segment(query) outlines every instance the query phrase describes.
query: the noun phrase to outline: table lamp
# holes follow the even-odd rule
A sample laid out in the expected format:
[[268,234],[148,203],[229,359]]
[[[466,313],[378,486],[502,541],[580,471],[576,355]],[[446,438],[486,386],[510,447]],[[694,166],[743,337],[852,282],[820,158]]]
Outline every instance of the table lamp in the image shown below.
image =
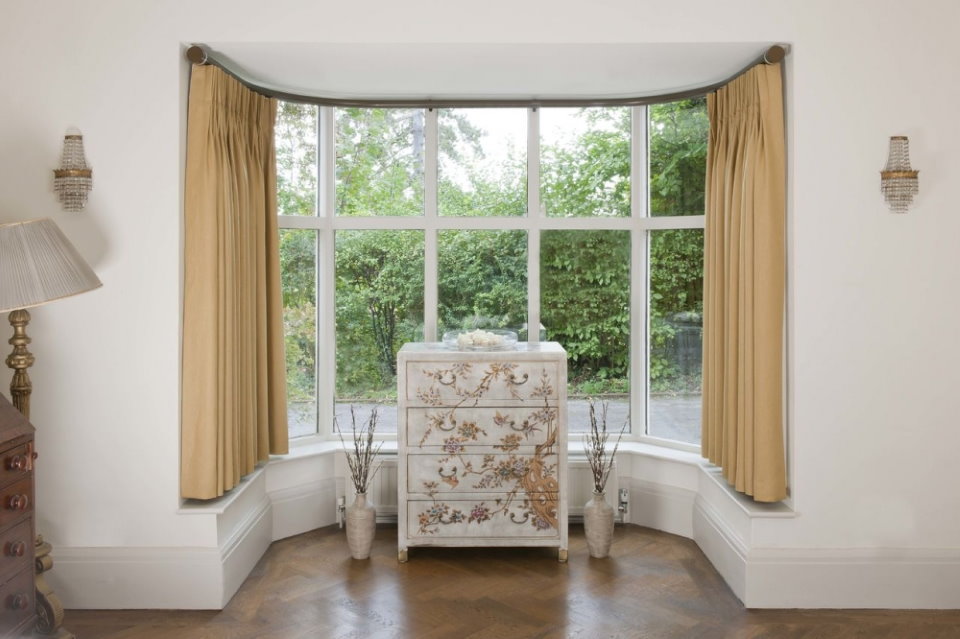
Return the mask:
[[10,389],[12,403],[29,419],[29,404],[32,387],[27,371],[34,361],[33,355],[26,349],[31,340],[25,332],[31,316],[26,309],[98,288],[103,284],[51,218],[44,218],[28,221],[0,224],[0,313],[10,311],[9,321],[14,331],[9,343],[15,347],[5,362],[15,371]]
[[[34,356],[26,349],[31,340],[25,332],[31,316],[26,309],[98,288],[102,283],[53,221],[47,218],[28,221],[0,224],[0,313],[10,311],[9,320],[13,328],[13,336],[8,340],[14,349],[5,361],[14,372],[10,388],[12,404],[29,420],[31,385],[27,370],[34,363]],[[63,638],[74,636],[60,626],[63,619],[63,607],[41,574],[53,566],[50,556],[51,546],[38,535],[35,548],[38,632]]]

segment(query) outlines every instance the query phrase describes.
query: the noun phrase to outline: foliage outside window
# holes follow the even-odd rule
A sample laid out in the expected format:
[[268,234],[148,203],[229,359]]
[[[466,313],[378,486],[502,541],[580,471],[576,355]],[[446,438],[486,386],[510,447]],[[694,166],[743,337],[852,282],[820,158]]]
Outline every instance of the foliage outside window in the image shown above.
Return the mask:
[[[588,396],[609,399],[614,420],[632,410],[633,433],[699,445],[700,341],[702,323],[703,189],[708,126],[703,99],[647,107],[558,109],[332,109],[282,103],[278,120],[278,175],[291,434],[329,433],[330,414],[357,403],[386,402],[380,418],[388,431],[396,389],[395,353],[405,341],[439,338],[445,330],[457,328],[512,328],[522,337],[558,340],[569,353],[570,431],[586,430],[577,413]],[[317,143],[324,125],[334,131],[325,144]],[[528,176],[531,165],[540,179],[535,185]],[[642,139],[632,139],[635,129],[646,133]]]

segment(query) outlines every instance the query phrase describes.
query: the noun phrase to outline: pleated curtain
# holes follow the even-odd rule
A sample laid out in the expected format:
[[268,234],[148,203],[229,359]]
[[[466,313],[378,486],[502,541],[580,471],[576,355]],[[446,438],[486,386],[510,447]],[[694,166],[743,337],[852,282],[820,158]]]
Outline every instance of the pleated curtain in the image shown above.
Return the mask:
[[190,82],[184,215],[184,279],[181,411],[181,497],[207,500],[224,494],[272,453],[287,453],[286,391],[276,201],[276,177],[274,135],[276,101],[254,93],[214,66],[194,66]]
[[780,501],[787,495],[782,422],[785,264],[785,147],[781,73],[780,64],[757,66],[707,97],[710,128],[707,163],[706,198],[702,455],[721,468],[724,476],[736,489],[762,502]]

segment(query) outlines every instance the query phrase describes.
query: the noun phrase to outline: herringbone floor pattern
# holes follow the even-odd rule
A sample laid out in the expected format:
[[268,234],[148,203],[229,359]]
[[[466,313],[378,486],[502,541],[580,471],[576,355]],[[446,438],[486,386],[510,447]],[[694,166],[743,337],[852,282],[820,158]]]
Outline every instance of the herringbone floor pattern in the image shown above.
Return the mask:
[[931,639],[960,637],[960,611],[746,611],[692,540],[635,526],[618,527],[611,558],[599,561],[588,557],[581,526],[571,526],[570,563],[558,564],[555,549],[412,549],[408,564],[396,563],[396,527],[379,527],[370,561],[351,560],[343,532],[333,526],[274,543],[227,607],[221,611],[68,611],[66,625],[81,639],[352,639],[420,638],[495,639],[569,637],[588,639],[613,638],[744,638],[807,639],[861,637],[871,639]]

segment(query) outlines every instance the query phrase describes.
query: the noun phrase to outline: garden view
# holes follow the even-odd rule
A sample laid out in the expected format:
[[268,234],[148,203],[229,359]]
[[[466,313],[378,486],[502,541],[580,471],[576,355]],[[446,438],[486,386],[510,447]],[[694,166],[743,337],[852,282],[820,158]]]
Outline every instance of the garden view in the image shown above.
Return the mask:
[[[630,345],[631,230],[586,228],[541,230],[539,240],[540,338],[560,342],[569,354],[569,398],[598,397],[610,399],[625,412],[630,390]],[[335,237],[336,404],[396,401],[395,355],[404,342],[423,340],[425,231],[417,228],[369,229],[340,227]],[[629,218],[631,210],[631,108],[540,109],[540,204],[547,218]],[[436,208],[440,218],[515,218],[527,215],[526,109],[441,109],[438,114],[438,136]],[[343,217],[422,217],[424,209],[424,109],[335,108],[335,213]],[[648,340],[647,383],[654,412],[657,400],[686,400],[685,412],[699,411],[703,252],[702,228],[648,230]],[[527,339],[528,230],[490,224],[483,228],[442,228],[436,234],[437,310],[438,334],[456,328],[511,328]],[[648,107],[649,213],[653,217],[703,215],[707,122],[704,100],[690,100]],[[308,433],[316,431],[317,358],[317,233],[316,229],[286,228],[280,231],[291,435],[302,421]],[[277,124],[278,202],[281,215],[314,216],[317,208],[317,106],[281,102]]]

